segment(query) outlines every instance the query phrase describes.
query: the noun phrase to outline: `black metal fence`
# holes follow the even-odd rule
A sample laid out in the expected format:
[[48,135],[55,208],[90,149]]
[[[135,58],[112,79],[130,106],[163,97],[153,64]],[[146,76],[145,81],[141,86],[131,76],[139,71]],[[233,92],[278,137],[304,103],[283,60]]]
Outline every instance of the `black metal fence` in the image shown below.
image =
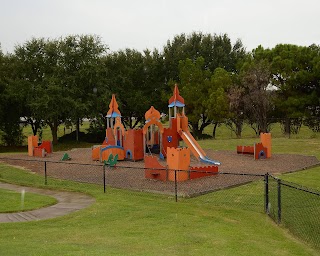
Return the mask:
[[320,192],[309,189],[300,185],[285,181],[271,175],[266,175],[266,212],[274,221],[290,230],[294,235],[320,249]]
[[[195,203],[208,203],[212,205],[229,207],[236,206],[248,210],[259,212],[266,212],[275,222],[287,228],[296,236],[310,243],[316,248],[320,249],[320,193],[280,179],[269,174],[262,175],[258,174],[218,172],[220,173],[214,174],[199,170],[190,170],[186,171],[163,169],[154,169],[156,176],[168,177],[168,181],[163,181],[156,179],[146,179],[146,170],[153,171],[153,169],[141,167],[141,163],[132,162],[131,166],[125,166],[119,165],[112,167],[99,163],[91,164],[68,161],[56,161],[32,159],[23,159],[4,157],[0,161],[13,165],[24,167],[43,176],[44,184],[50,184],[52,178],[101,185],[104,192],[108,193],[108,187],[125,189],[129,194],[133,191],[142,191],[167,195],[177,202],[179,198],[194,197],[216,191],[208,197],[204,196],[196,199]],[[194,177],[195,174],[205,177],[189,180],[179,181],[179,177],[183,176]]]

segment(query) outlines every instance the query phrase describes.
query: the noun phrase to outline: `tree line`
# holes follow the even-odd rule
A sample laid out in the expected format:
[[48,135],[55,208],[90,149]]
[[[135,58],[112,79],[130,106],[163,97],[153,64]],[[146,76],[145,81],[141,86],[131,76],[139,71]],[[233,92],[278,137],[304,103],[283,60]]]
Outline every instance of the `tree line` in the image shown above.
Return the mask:
[[233,44],[227,34],[205,34],[204,33],[181,34],[168,41],[161,51],[147,49],[142,52],[132,49],[126,49],[113,52],[104,44],[99,36],[87,35],[71,35],[56,39],[33,38],[16,47],[12,54],[0,52],[0,130],[3,142],[7,145],[20,145],[23,140],[20,119],[24,119],[26,124],[31,125],[34,134],[39,133],[45,125],[50,126],[54,144],[58,141],[57,132],[60,124],[75,125],[78,137],[80,124],[85,117],[91,120],[91,132],[104,129],[106,113],[112,92],[116,94],[125,126],[133,128],[144,123],[144,114],[152,104],[159,111],[166,113],[168,99],[171,95],[174,84],[178,82],[180,91],[186,102],[186,110],[194,136],[201,137],[206,126],[213,124],[213,137],[218,126],[223,122],[240,138],[244,122],[248,122],[256,132],[268,131],[272,118],[283,118],[285,132],[289,132],[296,122],[303,122],[315,131],[320,131],[320,47],[314,44],[308,47],[286,44],[280,44],[271,49],[265,49],[261,45],[249,53],[239,39]]

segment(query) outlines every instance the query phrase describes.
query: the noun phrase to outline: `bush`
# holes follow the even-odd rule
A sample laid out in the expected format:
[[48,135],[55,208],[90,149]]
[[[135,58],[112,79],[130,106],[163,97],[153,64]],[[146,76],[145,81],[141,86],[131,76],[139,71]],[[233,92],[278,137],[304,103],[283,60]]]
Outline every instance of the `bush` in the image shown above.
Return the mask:
[[3,134],[2,135],[2,144],[4,144],[6,146],[20,146],[23,144],[25,137],[23,134],[23,130],[19,123],[3,123],[1,129]]

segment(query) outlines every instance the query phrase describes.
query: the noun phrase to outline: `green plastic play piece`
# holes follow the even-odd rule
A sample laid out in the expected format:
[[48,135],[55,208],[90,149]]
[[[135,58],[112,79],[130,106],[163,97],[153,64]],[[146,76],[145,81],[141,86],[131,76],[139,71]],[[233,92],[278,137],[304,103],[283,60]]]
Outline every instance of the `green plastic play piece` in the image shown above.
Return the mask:
[[61,161],[71,160],[71,159],[67,153],[64,153],[64,154],[61,159]]

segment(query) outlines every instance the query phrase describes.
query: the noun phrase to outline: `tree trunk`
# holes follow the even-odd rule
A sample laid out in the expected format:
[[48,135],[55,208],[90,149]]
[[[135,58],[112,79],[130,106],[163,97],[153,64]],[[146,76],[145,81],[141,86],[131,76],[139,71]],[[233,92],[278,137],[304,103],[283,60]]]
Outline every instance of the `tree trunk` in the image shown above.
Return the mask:
[[53,120],[55,121],[51,122],[48,123],[51,130],[53,140],[53,144],[57,144],[58,142],[58,134],[57,136],[58,128],[58,120]]
[[76,140],[78,143],[79,139],[80,125],[80,120],[81,119],[77,118],[76,125]]
[[213,139],[217,138],[216,137],[216,129],[218,125],[218,122],[215,122],[214,125],[212,135]]
[[236,123],[235,121],[236,129],[235,133],[237,138],[241,138],[242,131],[242,127],[243,125],[242,121],[237,121]]

